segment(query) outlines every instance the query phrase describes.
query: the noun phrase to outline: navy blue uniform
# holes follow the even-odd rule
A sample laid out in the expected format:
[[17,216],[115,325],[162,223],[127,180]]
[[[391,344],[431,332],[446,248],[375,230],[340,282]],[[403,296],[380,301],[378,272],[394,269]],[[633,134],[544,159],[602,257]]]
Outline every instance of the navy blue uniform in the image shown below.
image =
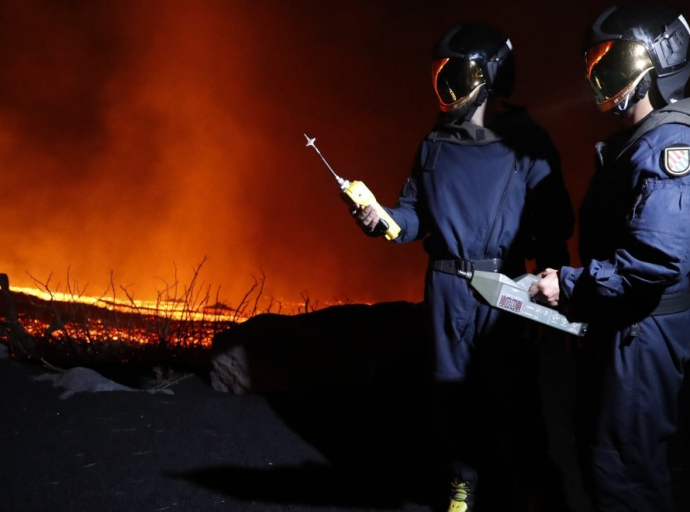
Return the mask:
[[[590,323],[580,358],[578,381],[578,445],[586,482],[596,511],[617,512],[645,511],[664,512],[675,510],[667,456],[668,439],[676,430],[677,397],[683,376],[683,367],[690,356],[690,312],[683,303],[690,286],[690,123],[690,100],[684,100],[652,114],[636,126],[598,145],[598,169],[581,208],[580,252],[584,268],[563,267],[560,272],[561,301],[572,317]],[[673,294],[680,298],[670,312],[658,312],[659,302]]]
[[[425,299],[431,319],[434,341],[434,376],[439,388],[439,410],[444,430],[440,447],[452,460],[453,471],[466,480],[474,480],[477,473],[485,475],[500,467],[507,473],[514,471],[510,464],[520,458],[514,451],[521,428],[514,428],[516,421],[528,431],[526,417],[539,418],[534,348],[523,338],[523,324],[519,317],[492,309],[474,295],[466,279],[433,270],[433,261],[455,259],[479,260],[500,259],[503,263],[501,272],[513,277],[525,273],[526,259],[535,259],[537,268],[558,267],[569,262],[566,241],[573,231],[573,215],[569,198],[563,184],[558,155],[545,132],[533,124],[524,110],[515,109],[503,115],[487,129],[469,123],[440,125],[424,139],[418,151],[412,173],[402,190],[396,207],[388,210],[402,230],[397,242],[408,242],[424,238],[424,248],[429,255],[430,265],[426,275]],[[487,495],[510,496],[505,484],[492,493],[486,484]],[[536,427],[524,435],[535,436]],[[523,437],[522,446],[527,447],[531,444]],[[496,509],[507,506],[496,503]]]

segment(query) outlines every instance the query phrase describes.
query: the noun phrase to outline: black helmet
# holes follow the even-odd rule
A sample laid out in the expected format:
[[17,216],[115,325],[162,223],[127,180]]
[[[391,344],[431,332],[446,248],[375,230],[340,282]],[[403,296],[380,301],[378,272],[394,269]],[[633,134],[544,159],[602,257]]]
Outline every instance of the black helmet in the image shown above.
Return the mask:
[[497,30],[479,23],[468,23],[456,26],[447,32],[436,45],[433,51],[432,78],[434,87],[442,112],[450,112],[466,104],[477,90],[483,85],[487,94],[508,97],[512,89],[514,70],[511,40]]
[[666,105],[683,98],[684,89],[690,75],[690,28],[684,17],[677,10],[657,5],[631,4],[609,8],[597,18],[586,37],[585,46],[586,76],[594,92],[600,110],[605,111],[615,107],[624,111],[638,99],[642,98],[652,84],[656,84],[658,95]]

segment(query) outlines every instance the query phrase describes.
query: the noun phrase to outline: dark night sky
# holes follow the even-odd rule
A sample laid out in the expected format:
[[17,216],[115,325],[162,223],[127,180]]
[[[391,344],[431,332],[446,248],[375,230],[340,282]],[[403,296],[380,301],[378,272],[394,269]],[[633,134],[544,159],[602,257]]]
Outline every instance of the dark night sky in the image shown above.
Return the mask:
[[[81,1],[0,0],[0,56],[3,72],[0,82],[1,237],[0,272],[8,272],[14,284],[31,284],[27,274],[64,282],[67,271],[93,294],[101,294],[114,270],[116,283],[128,286],[138,298],[151,298],[163,280],[172,281],[175,264],[184,283],[190,268],[209,256],[201,276],[233,304],[262,271],[267,277],[265,294],[286,301],[300,301],[303,294],[324,302],[335,300],[372,301],[421,299],[425,256],[419,243],[401,247],[364,237],[351,219],[330,176],[311,150],[304,147],[304,131],[314,138],[335,169],[346,178],[363,180],[384,204],[392,204],[409,171],[417,145],[433,123],[437,109],[429,77],[430,49],[446,28],[464,21],[486,21],[507,33],[513,42],[519,71],[513,101],[529,108],[536,120],[550,132],[561,153],[566,182],[577,206],[592,172],[593,143],[616,129],[616,119],[597,111],[583,75],[580,42],[588,24],[608,3],[581,0],[505,2],[362,0],[335,3],[312,0]],[[682,10],[685,2],[665,2]]]

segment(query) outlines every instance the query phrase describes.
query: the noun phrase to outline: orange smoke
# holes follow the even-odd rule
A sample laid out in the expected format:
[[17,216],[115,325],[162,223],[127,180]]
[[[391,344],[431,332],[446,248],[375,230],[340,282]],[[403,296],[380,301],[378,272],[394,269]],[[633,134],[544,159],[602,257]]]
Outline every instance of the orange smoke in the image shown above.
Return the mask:
[[[319,127],[314,121],[315,112],[329,107],[317,98],[324,84],[326,97],[338,94],[327,84],[318,83],[324,72],[311,68],[308,46],[318,53],[318,42],[289,43],[300,34],[288,19],[265,15],[264,7],[245,2],[88,2],[66,3],[16,1],[3,7],[5,18],[15,20],[0,50],[9,67],[4,70],[0,116],[0,157],[3,163],[0,270],[9,274],[14,284],[31,285],[31,275],[44,282],[52,272],[52,285],[65,287],[67,272],[93,295],[107,289],[112,269],[115,282],[141,298],[150,298],[177,274],[183,284],[203,257],[209,256],[201,276],[232,302],[248,290],[261,271],[266,275],[266,294],[281,301],[374,300],[387,297],[418,299],[419,282],[412,292],[395,283],[381,283],[381,289],[364,290],[355,277],[363,260],[354,256],[365,246],[375,254],[379,249],[358,233],[337,196],[337,189],[303,145],[302,132]],[[345,127],[335,118],[315,134],[336,163],[350,142],[335,135]],[[347,173],[341,156],[342,173],[351,174],[360,170],[354,166]]]
[[[204,257],[209,257],[199,276],[206,284],[221,288],[220,296],[235,307],[259,275],[265,275],[264,299],[287,303],[350,301],[421,300],[425,257],[419,243],[403,247],[362,236],[339,198],[336,184],[313,152],[304,147],[303,132],[317,139],[317,145],[342,176],[364,181],[384,205],[392,205],[407,176],[417,144],[433,123],[437,105],[428,78],[430,49],[437,37],[453,23],[483,17],[481,6],[468,7],[465,2],[359,2],[212,0],[177,2],[161,0],[82,1],[14,0],[0,3],[0,61],[4,63],[0,84],[0,240],[0,272],[9,273],[13,285],[32,286],[31,276],[64,288],[68,273],[88,295],[101,295],[113,281],[139,299],[151,299],[171,281],[187,282]],[[547,24],[548,12],[539,8],[533,22],[540,25],[540,41],[528,30],[512,30],[519,65],[543,56],[549,63],[535,62],[533,69],[560,69],[547,76],[539,75],[539,87],[548,94],[536,96],[530,70],[518,76],[517,102],[535,107],[547,128],[561,127],[565,115],[573,123],[583,116],[582,102],[564,105],[564,96],[575,97],[586,91],[579,52],[579,29],[592,14],[584,13],[575,37],[544,50],[541,41],[562,38],[565,27]],[[581,145],[567,149],[572,140],[591,133],[573,126],[557,132],[569,186],[588,178],[590,157]],[[523,8],[507,4],[505,11],[492,11],[493,23],[508,32]],[[591,116],[600,119],[592,103]]]

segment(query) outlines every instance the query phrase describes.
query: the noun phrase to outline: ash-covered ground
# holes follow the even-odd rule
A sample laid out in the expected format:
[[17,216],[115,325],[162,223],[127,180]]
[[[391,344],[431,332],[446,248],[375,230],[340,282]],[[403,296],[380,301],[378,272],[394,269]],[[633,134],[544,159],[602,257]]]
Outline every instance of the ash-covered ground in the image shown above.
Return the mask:
[[[140,392],[147,379],[124,368],[114,376],[119,382],[111,387],[90,372],[92,387],[72,388],[52,385],[62,375],[40,365],[0,357],[0,481],[2,485],[1,512],[78,511],[287,511],[425,511],[432,511],[438,482],[433,481],[424,439],[428,436],[429,410],[422,390],[412,381],[407,384],[385,380],[303,389],[298,393],[233,395],[212,390],[206,373],[189,374],[154,393]],[[560,344],[544,344],[541,349],[544,414],[551,439],[552,453],[570,512],[589,512],[579,481],[572,444],[571,411],[573,396],[573,364]],[[686,392],[682,398],[681,430],[671,455],[679,498],[679,510],[690,510],[690,442],[689,405]]]

